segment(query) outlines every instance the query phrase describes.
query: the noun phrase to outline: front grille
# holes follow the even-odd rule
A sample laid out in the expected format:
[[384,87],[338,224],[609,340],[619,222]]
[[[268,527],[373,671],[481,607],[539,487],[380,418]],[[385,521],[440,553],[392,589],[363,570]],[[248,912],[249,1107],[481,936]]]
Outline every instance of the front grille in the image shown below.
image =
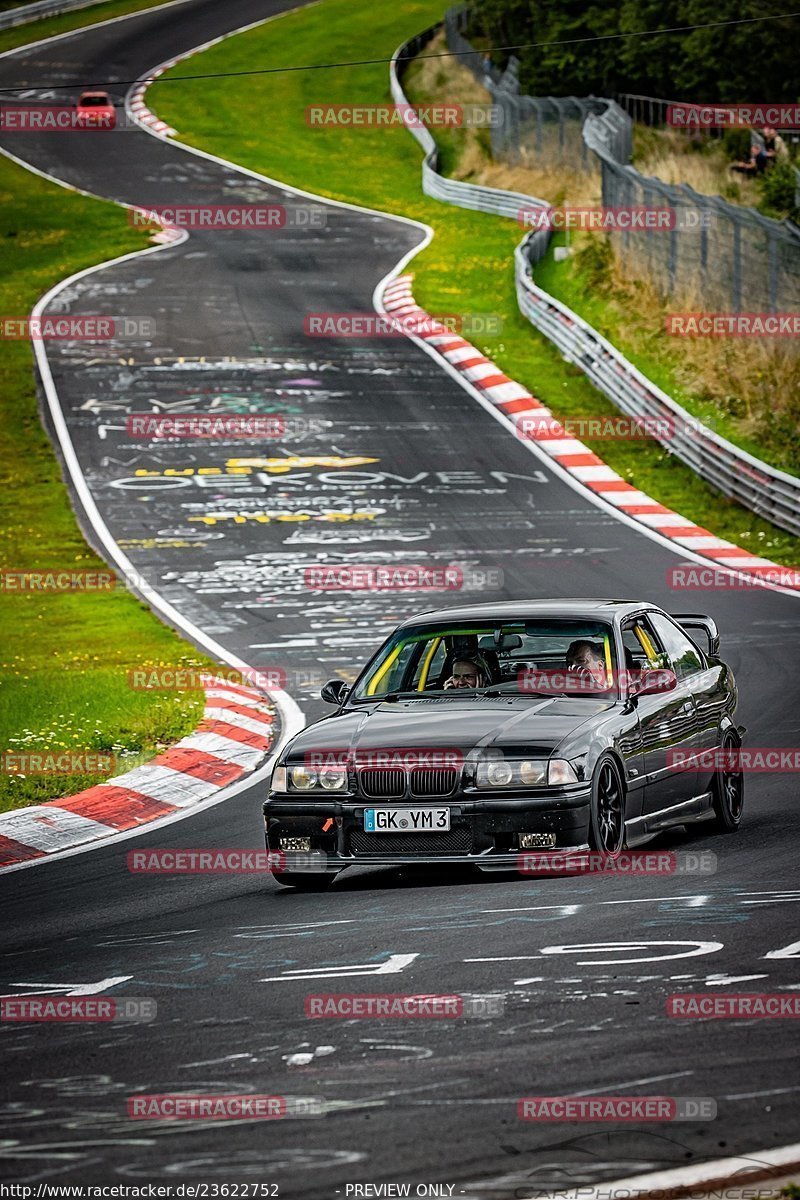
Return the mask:
[[397,769],[386,770],[382,769],[362,769],[358,776],[362,793],[366,796],[374,798],[382,798],[389,797],[398,798],[403,796],[405,792],[405,774],[403,770]]
[[400,798],[406,795],[406,783],[413,797],[435,797],[448,796],[455,790],[458,780],[458,771],[454,768],[418,768],[407,771],[400,769],[364,768],[357,773],[362,794],[370,798]]
[[415,769],[410,772],[410,791],[413,796],[445,796],[450,794],[455,788],[457,781],[457,771],[453,768],[436,768],[432,769]]
[[472,834],[470,828],[459,828],[438,834],[375,834],[356,829],[350,832],[350,849],[352,854],[366,857],[393,854],[469,854],[472,849]]

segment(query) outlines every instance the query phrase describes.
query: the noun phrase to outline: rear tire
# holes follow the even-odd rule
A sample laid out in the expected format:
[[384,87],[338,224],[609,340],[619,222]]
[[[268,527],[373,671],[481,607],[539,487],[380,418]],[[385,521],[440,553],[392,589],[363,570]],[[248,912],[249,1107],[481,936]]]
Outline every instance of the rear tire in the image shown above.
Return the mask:
[[609,755],[603,755],[598,762],[593,775],[589,835],[591,849],[616,858],[625,846],[625,790],[620,771],[614,758]]
[[[722,833],[733,833],[738,831],[742,820],[744,801],[744,778],[741,768],[728,770],[723,762],[715,773],[712,783],[713,807],[715,817],[713,826],[716,831]],[[724,752],[739,750],[740,744],[736,736],[729,730],[724,733],[720,745],[720,750]]]

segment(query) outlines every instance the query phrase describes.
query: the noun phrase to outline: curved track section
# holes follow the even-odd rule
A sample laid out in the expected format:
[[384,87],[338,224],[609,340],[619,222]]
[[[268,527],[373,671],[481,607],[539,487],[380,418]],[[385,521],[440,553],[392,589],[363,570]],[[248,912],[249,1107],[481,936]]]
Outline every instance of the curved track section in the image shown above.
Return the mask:
[[[736,839],[701,839],[720,861],[715,877],[637,880],[593,878],[515,883],[374,871],[346,874],[327,896],[297,896],[247,875],[130,875],[124,853],[133,847],[260,847],[260,784],[162,830],[3,878],[3,994],[91,987],[157,999],[158,1018],[147,1026],[7,1027],[4,1038],[14,1080],[0,1145],[3,1173],[16,1182],[273,1182],[285,1197],[333,1197],[350,1183],[409,1181],[453,1186],[453,1195],[514,1195],[514,1189],[625,1177],[791,1141],[797,1098],[796,1046],[789,1021],[677,1025],[664,1017],[665,996],[677,988],[777,991],[798,986],[793,849],[798,822],[792,776],[753,776],[746,827]],[[156,331],[98,351],[71,342],[47,347],[54,387],[89,497],[135,571],[181,618],[242,663],[281,670],[309,718],[321,712],[315,695],[322,676],[351,672],[396,620],[443,597],[315,592],[307,568],[348,562],[459,564],[479,597],[639,594],[673,609],[706,607],[718,621],[743,694],[740,715],[755,745],[790,745],[797,735],[795,670],[788,650],[800,633],[797,600],[768,590],[684,597],[667,586],[677,555],[576,492],[410,340],[336,341],[305,336],[304,317],[312,311],[370,311],[374,289],[423,238],[421,229],[387,216],[325,204],[325,227],[288,226],[268,233],[206,233],[89,274],[58,296],[62,309],[152,320]],[[82,137],[6,138],[4,145],[22,160],[70,184],[129,205],[267,202],[298,211],[308,198],[137,131],[109,139],[101,155]],[[192,0],[0,60],[1,85],[139,78],[160,60],[282,9],[256,0]],[[517,1122],[515,1102],[521,1095],[574,1093],[707,1095],[718,1099],[716,1122],[565,1131]],[[303,1013],[309,991],[502,993],[506,1015],[494,1020],[311,1024]],[[321,1095],[325,1119],[224,1123],[130,1122],[125,1113],[129,1094],[178,1091]],[[294,432],[274,444],[150,443],[128,436],[127,417],[156,407],[157,411],[279,412],[294,420]]]

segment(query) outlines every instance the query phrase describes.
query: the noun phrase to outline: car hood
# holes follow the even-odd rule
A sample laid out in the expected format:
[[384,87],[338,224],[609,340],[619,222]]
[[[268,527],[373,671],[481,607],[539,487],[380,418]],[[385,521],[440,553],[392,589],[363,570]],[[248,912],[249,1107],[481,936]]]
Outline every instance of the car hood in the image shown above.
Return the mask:
[[292,740],[285,757],[294,760],[312,751],[326,750],[331,752],[417,749],[434,750],[457,749],[465,753],[477,747],[497,747],[507,752],[518,749],[526,754],[550,754],[563,739],[613,706],[614,700],[594,698],[547,697],[523,700],[512,698],[458,700],[448,697],[436,699],[403,700],[358,706],[320,721],[304,730]]

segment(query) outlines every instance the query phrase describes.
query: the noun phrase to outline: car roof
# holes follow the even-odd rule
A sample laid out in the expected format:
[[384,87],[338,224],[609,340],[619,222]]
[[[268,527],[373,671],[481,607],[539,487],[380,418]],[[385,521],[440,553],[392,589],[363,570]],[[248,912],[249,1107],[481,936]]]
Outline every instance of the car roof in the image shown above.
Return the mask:
[[602,598],[555,598],[545,599],[507,601],[428,610],[408,618],[397,627],[402,628],[437,622],[445,619],[449,621],[503,619],[546,617],[557,618],[602,619],[609,620],[620,619],[631,613],[640,611],[644,608],[659,610],[652,602]]
[[82,92],[78,100],[82,100],[89,97],[102,97],[109,100],[109,96],[107,92],[100,90],[93,89]]

